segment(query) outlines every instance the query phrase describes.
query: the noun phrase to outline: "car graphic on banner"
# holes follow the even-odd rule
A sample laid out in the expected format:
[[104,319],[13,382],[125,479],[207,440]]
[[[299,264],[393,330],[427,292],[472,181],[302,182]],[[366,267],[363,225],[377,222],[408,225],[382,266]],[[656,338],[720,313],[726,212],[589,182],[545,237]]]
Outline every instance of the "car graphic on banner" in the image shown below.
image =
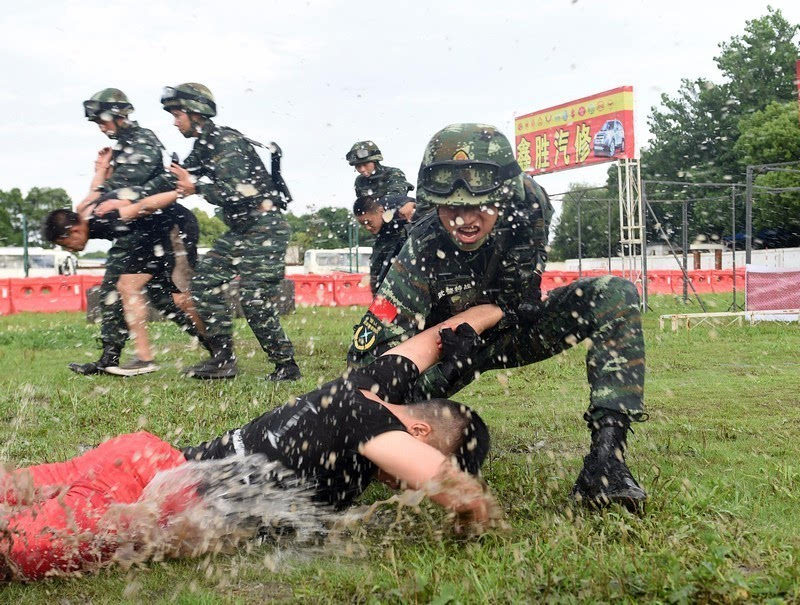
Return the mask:
[[616,119],[606,121],[598,132],[594,135],[593,150],[595,156],[603,156],[612,157],[616,155],[617,151],[625,152],[625,133],[623,125],[621,121]]

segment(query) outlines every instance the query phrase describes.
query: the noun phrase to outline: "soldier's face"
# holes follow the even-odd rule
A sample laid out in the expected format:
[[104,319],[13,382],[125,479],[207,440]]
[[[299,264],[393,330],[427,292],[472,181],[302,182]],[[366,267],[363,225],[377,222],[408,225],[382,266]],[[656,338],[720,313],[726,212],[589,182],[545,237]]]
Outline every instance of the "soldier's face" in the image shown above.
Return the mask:
[[497,222],[498,212],[496,205],[483,205],[481,206],[438,206],[438,213],[439,219],[442,225],[456,242],[466,249],[476,249],[491,232]]
[[98,119],[96,122],[99,128],[103,134],[112,139],[116,138],[118,130],[118,126],[114,120],[109,121]]
[[181,110],[175,109],[170,111],[170,112],[174,119],[174,125],[184,137],[189,138],[197,136],[194,127],[188,114]]
[[362,176],[368,177],[372,175],[375,171],[375,162],[364,162],[366,163],[355,164],[355,170]]
[[378,208],[357,217],[358,222],[366,228],[371,234],[376,235],[379,233],[384,223],[383,216],[383,208]]

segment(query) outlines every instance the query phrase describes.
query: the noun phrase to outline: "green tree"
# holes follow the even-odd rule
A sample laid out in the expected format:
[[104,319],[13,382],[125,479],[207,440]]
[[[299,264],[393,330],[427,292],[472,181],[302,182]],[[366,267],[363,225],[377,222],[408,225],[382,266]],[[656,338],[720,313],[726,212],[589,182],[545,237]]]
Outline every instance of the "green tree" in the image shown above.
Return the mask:
[[[643,179],[681,181],[688,183],[715,182],[743,182],[747,161],[736,147],[740,132],[739,125],[741,119],[765,108],[769,103],[790,101],[794,94],[794,67],[798,52],[797,36],[800,27],[789,23],[780,11],[769,8],[765,16],[746,22],[745,33],[720,44],[720,54],[714,60],[726,80],[718,84],[704,79],[684,79],[676,95],[662,95],[662,106],[652,109],[648,121],[653,136],[642,154]],[[691,187],[659,187],[646,190],[650,199],[701,199],[689,202],[690,222],[690,240],[701,234],[713,240],[730,232],[730,207],[728,197],[715,188]],[[665,230],[675,232],[682,227],[679,206],[660,209],[655,206]],[[742,206],[736,221],[742,224],[744,219]],[[656,236],[651,226],[649,237]]]
[[[302,252],[311,248],[330,249],[348,247],[348,231],[354,220],[350,211],[343,208],[324,207],[310,213],[297,216],[289,213],[285,216],[293,231],[291,243],[300,246]],[[360,239],[360,245],[368,245],[371,240],[368,232],[361,230]]]
[[203,247],[211,247],[218,237],[224,233],[227,228],[222,220],[215,216],[211,216],[199,209],[192,210],[198,222],[199,234],[198,246]]
[[22,236],[20,232],[15,231],[12,225],[10,215],[4,207],[0,205],[0,246],[17,246],[21,245]]
[[30,244],[50,246],[42,243],[39,227],[43,219],[50,211],[60,208],[72,208],[72,200],[63,188],[43,188],[33,187],[24,198],[18,188],[7,191],[0,191],[0,207],[7,213],[11,227],[14,233],[20,236],[16,238],[18,246],[22,244],[22,230],[23,216],[27,217],[28,231],[28,240]]
[[768,7],[767,15],[747,22],[744,35],[734,37],[728,42],[720,43],[721,53],[714,61],[727,80],[727,87],[732,101],[737,102],[740,115],[762,109],[771,102],[792,101],[796,96],[795,77],[796,63],[798,56],[798,44],[795,39],[800,31],[800,25],[788,23],[781,11]]
[[[578,212],[580,208],[581,238],[582,257],[607,257],[610,236],[612,255],[618,253],[619,243],[619,207],[615,182],[613,189],[585,191],[589,186],[585,184],[576,183],[570,185],[570,192],[565,195],[562,201],[562,211],[558,222],[553,230],[549,258],[554,261],[578,257]],[[608,213],[610,207],[611,213],[611,232],[608,226]]]
[[[767,164],[800,161],[800,127],[797,102],[779,103],[773,102],[764,109],[742,119],[739,124],[740,136],[735,145],[736,150],[745,164]],[[754,193],[753,214],[753,227],[755,232],[771,229],[779,229],[797,238],[800,233],[800,192],[796,191],[777,193],[756,189]],[[800,188],[800,174],[796,173],[800,165],[786,166],[795,172],[782,171],[771,171],[756,175],[755,184],[764,187],[775,188]]]

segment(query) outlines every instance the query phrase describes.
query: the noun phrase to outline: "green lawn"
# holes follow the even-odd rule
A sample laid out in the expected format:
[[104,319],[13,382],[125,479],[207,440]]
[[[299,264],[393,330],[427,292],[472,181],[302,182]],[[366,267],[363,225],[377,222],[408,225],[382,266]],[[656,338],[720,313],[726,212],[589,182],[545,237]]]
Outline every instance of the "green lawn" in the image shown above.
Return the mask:
[[[329,545],[313,550],[269,547],[189,561],[169,561],[127,571],[113,569],[92,577],[0,586],[0,603],[168,602],[195,603],[289,601],[324,602],[728,602],[751,601],[797,602],[800,598],[800,374],[800,326],[773,324],[658,332],[658,314],[686,309],[669,297],[655,298],[646,320],[648,368],[646,395],[651,418],[631,439],[630,465],[651,496],[645,513],[638,517],[615,508],[600,514],[573,507],[567,497],[590,440],[581,416],[588,398],[582,346],[552,360],[522,369],[486,374],[457,397],[480,411],[493,431],[493,452],[483,470],[505,511],[510,530],[469,541],[451,535],[442,513],[426,506],[418,513],[405,511],[394,524],[381,517],[350,543]],[[300,383],[276,386],[261,379],[271,369],[245,324],[236,324],[242,374],[234,381],[202,383],[181,377],[178,368],[203,358],[170,323],[152,326],[162,372],[137,378],[80,377],[66,370],[67,362],[95,359],[97,329],[77,314],[21,315],[0,318],[0,459],[22,465],[74,456],[82,446],[142,427],[177,444],[199,442],[284,402],[291,394],[310,390],[344,369],[344,352],[359,309],[302,309],[284,320],[305,376]],[[388,496],[383,487],[371,489],[363,499],[367,503]],[[728,300],[709,296],[710,310],[726,310]]]

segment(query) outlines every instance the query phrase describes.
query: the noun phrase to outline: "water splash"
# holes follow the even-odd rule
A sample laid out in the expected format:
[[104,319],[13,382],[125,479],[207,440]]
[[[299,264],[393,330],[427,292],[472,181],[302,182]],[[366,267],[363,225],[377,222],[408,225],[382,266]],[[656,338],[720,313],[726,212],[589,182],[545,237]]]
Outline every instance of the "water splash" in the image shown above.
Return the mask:
[[[124,568],[171,558],[194,558],[209,554],[228,553],[265,542],[276,546],[277,556],[290,552],[305,556],[330,552],[348,556],[367,556],[376,537],[384,542],[408,535],[437,540],[449,532],[447,526],[453,524],[456,533],[471,535],[506,528],[502,512],[485,484],[475,482],[467,490],[459,472],[449,464],[443,465],[438,475],[420,491],[407,490],[375,503],[341,512],[313,502],[313,488],[293,473],[259,455],[252,455],[219,460],[190,462],[156,475],[136,503],[112,505],[99,521],[93,533],[71,522],[67,529],[53,535],[51,550],[60,550],[58,567],[46,575],[80,575],[116,564]],[[426,513],[425,498],[444,494],[455,508],[476,500],[485,502],[488,514],[482,523],[474,523],[469,515]],[[6,538],[14,539],[4,525],[3,520],[54,494],[37,494],[21,473],[19,485],[9,486],[22,504],[12,507],[0,503],[0,544]],[[25,580],[24,575],[4,556],[8,551],[4,546],[0,551],[0,578]]]
[[[313,543],[323,540],[336,515],[333,510],[312,501],[313,490],[281,465],[258,455],[219,460],[190,462],[155,475],[136,503],[111,505],[99,520],[95,530],[75,524],[74,519],[83,517],[70,510],[68,528],[54,532],[46,551],[58,552],[56,568],[45,575],[84,574],[115,564],[126,567],[147,562],[175,558],[197,557],[209,553],[231,552],[257,537],[273,541],[289,534],[295,544]],[[12,540],[25,539],[8,526],[8,519],[26,510],[36,511],[37,502],[54,494],[37,494],[25,481],[26,473],[18,476],[22,484],[4,486],[21,497],[17,506],[0,505],[0,578],[23,580],[27,579],[8,556]]]

